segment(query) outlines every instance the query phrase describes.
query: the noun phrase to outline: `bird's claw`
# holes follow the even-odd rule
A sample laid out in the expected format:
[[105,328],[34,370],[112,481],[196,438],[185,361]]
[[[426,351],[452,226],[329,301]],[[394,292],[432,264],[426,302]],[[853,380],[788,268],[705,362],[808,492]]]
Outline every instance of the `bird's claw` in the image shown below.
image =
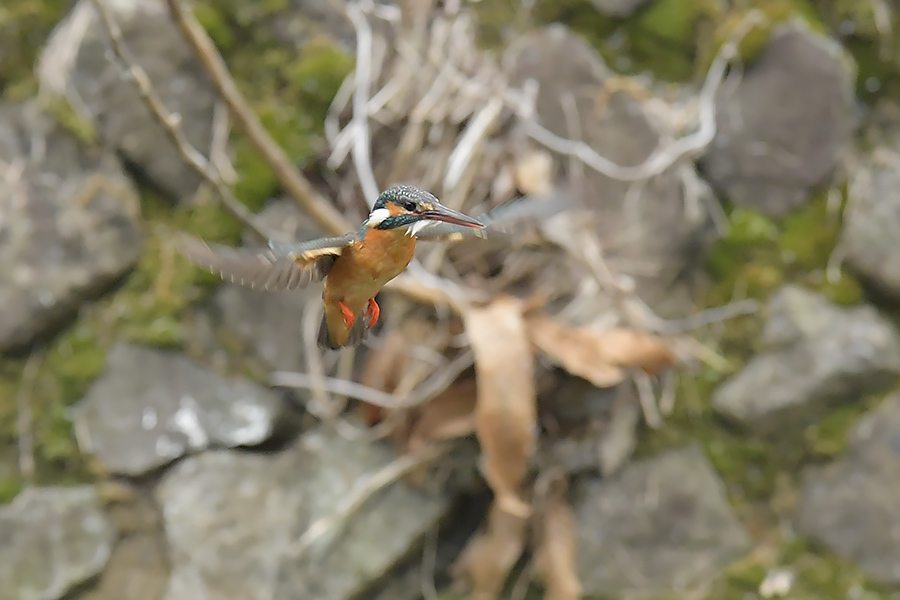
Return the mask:
[[[380,316],[380,308],[374,299],[369,299],[367,308],[364,315],[369,317],[368,327],[370,328],[376,324]],[[351,328],[355,322],[355,316],[348,306],[342,302],[339,302],[338,304],[342,313],[345,325],[347,329]]]
[[369,320],[368,327],[370,328],[376,324],[379,318],[380,314],[380,308],[373,297],[368,302],[368,306],[364,314],[369,316]]
[[343,302],[339,302],[338,304],[343,316],[344,323],[347,329],[351,328],[355,321],[355,317],[352,311]]

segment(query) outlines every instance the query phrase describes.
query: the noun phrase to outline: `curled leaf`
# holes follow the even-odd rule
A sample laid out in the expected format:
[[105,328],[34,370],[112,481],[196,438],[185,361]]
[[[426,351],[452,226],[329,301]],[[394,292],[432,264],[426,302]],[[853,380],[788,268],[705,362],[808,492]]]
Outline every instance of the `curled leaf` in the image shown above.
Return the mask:
[[500,507],[496,500],[492,505],[485,530],[472,537],[452,568],[451,572],[457,584],[470,590],[471,600],[494,600],[498,598],[511,570],[523,552],[528,520],[520,516],[511,514]]
[[407,452],[416,452],[430,442],[444,441],[471,434],[475,430],[474,413],[476,402],[476,383],[474,379],[466,379],[455,383],[424,406],[414,421],[407,444]]
[[572,374],[583,378],[599,387],[612,387],[625,379],[624,368],[638,368],[652,375],[675,363],[674,355],[658,337],[622,328],[615,328],[600,332],[584,328],[572,327],[545,315],[534,315],[527,320],[528,337],[533,344],[553,362]]
[[538,535],[539,541],[535,552],[536,566],[545,587],[545,600],[579,600],[581,596],[581,585],[577,575],[575,563],[577,548],[574,517],[565,496],[564,480],[551,489],[541,512]]
[[521,486],[528,470],[528,461],[534,449],[537,412],[532,349],[526,334],[521,302],[505,295],[485,307],[469,309],[464,317],[468,337],[474,354],[477,386],[477,403],[475,411],[475,427],[482,453],[481,471],[492,489],[499,507],[514,514],[524,516],[530,513],[530,506],[519,497]]

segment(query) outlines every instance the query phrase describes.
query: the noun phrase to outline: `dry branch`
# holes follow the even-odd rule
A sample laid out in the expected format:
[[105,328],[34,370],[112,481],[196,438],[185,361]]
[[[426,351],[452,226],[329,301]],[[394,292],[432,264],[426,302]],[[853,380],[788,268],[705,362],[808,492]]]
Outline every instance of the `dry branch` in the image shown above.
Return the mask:
[[[338,503],[333,512],[314,521],[289,549],[289,553],[295,560],[305,555],[313,545],[320,541],[332,539],[365,504],[372,497],[414,470],[443,456],[450,448],[445,445],[434,445],[425,448],[419,452],[399,457],[381,469],[360,480]],[[326,535],[332,536],[323,540]]]
[[195,50],[208,75],[227,104],[237,122],[258,151],[273,170],[286,191],[306,210],[311,217],[332,235],[340,235],[353,228],[346,220],[294,167],[285,152],[270,137],[259,119],[243,97],[223,60],[206,32],[190,11],[183,6],[181,0],[166,0],[173,17],[186,39]]
[[123,73],[133,81],[140,96],[154,116],[163,127],[184,159],[215,191],[226,209],[264,239],[269,237],[267,230],[247,207],[236,198],[224,183],[216,167],[191,144],[181,127],[181,120],[179,116],[170,112],[154,89],[150,80],[146,73],[130,55],[125,45],[119,28],[103,0],[91,0],[101,17],[102,22],[110,40],[110,45]]

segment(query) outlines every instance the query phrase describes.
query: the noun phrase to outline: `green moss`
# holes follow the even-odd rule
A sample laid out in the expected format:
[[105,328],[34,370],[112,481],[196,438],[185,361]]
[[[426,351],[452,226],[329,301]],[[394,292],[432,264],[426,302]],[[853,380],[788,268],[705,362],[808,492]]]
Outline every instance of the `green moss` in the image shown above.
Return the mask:
[[95,145],[98,141],[99,135],[94,126],[91,122],[81,117],[69,104],[64,98],[54,96],[47,104],[45,108],[48,113],[53,116],[56,122],[73,135],[81,142],[87,145]]
[[32,75],[32,70],[39,51],[50,32],[69,8],[71,4],[68,0],[45,0],[38,2],[31,0],[7,0],[0,4],[0,48],[4,49],[0,55],[0,90],[5,89],[4,94],[8,99],[20,100],[32,93],[36,87]]
[[[30,431],[33,441],[37,483],[52,481],[62,483],[88,481],[90,477],[87,461],[79,454],[67,413],[68,408],[81,398],[91,381],[102,372],[105,362],[104,348],[90,327],[79,321],[63,331],[46,350],[34,381],[23,381],[26,360],[5,360],[0,376],[0,442],[0,462],[17,465],[18,443],[17,419],[18,411],[17,400],[21,386],[28,386],[24,389],[32,416]],[[10,499],[23,483],[18,476],[7,476],[2,478],[0,501]]]
[[693,67],[697,38],[702,22],[717,18],[721,10],[718,0],[706,0],[686,3],[681,0],[656,0],[630,20],[625,28],[629,35],[631,56],[636,62],[649,68],[659,77],[669,80],[685,80],[693,74]]
[[794,281],[812,286],[835,302],[844,305],[858,303],[862,297],[862,287],[848,272],[842,272],[839,282],[828,282],[824,275],[830,255],[836,244],[841,224],[839,218],[830,214],[826,194],[820,193],[806,207],[792,213],[779,223],[751,210],[740,208],[732,210],[729,217],[730,231],[713,249],[708,262],[709,270],[717,282],[709,300],[714,304],[727,303],[736,287],[745,291],[749,297],[764,298],[785,281]]
[[220,53],[228,53],[234,49],[237,38],[227,20],[225,14],[220,7],[215,7],[202,2],[199,2],[194,5],[193,13],[213,41]]
[[14,499],[17,494],[21,491],[24,486],[24,482],[20,478],[13,476],[4,476],[0,478],[0,504],[8,503]]
[[700,49],[699,72],[706,73],[716,54],[724,43],[734,38],[737,31],[743,24],[750,10],[757,10],[763,15],[763,22],[753,26],[745,36],[739,46],[740,59],[745,63],[752,62],[760,53],[767,43],[773,29],[779,25],[797,18],[802,18],[814,32],[826,34],[826,29],[813,5],[806,0],[763,0],[757,1],[741,0],[736,2],[733,8],[721,18],[712,36],[709,44]]
[[[267,37],[265,24],[251,20],[245,27],[238,24],[247,16],[229,14],[232,20],[216,19],[209,13],[204,20],[221,30],[216,39],[224,39],[227,46],[222,50],[240,88],[272,139],[280,145],[290,159],[302,169],[314,155],[317,141],[321,137],[328,108],[341,83],[353,68],[353,59],[326,36],[314,36],[298,51]],[[233,188],[236,196],[253,210],[259,209],[268,199],[279,192],[279,180],[258,153],[253,143],[241,131],[235,131],[232,137],[238,180]],[[277,12],[279,1],[266,3],[266,14]],[[253,46],[253,52],[244,51],[245,45]]]
[[564,23],[574,31],[582,35],[596,47],[600,49],[608,37],[614,33],[622,25],[622,21],[608,17],[596,9],[589,0],[536,0],[534,7],[534,18],[537,23],[545,24],[557,22]]
[[755,596],[760,584],[770,569],[777,568],[789,569],[796,577],[787,598],[800,600],[816,600],[831,598],[859,597],[868,600],[887,600],[894,597],[890,591],[869,581],[856,566],[807,543],[800,538],[783,537],[774,554],[761,553],[739,562],[709,591],[708,598],[737,598],[748,595]]

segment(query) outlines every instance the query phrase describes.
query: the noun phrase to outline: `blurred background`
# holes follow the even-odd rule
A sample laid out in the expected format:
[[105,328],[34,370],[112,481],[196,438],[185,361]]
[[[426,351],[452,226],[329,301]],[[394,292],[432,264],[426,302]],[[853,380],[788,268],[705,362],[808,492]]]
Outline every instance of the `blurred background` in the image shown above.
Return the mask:
[[[900,358],[900,6],[892,0],[462,0],[334,1],[6,0],[0,6],[0,600],[533,599],[900,599]],[[181,258],[174,242],[182,231],[224,245],[260,247],[266,237],[309,239],[358,228],[378,191],[402,180],[429,189],[449,205],[475,215],[526,195],[559,204],[500,237],[421,246],[416,263],[379,296],[383,316],[364,347],[332,354],[314,347],[321,287],[272,294],[224,283]]]

